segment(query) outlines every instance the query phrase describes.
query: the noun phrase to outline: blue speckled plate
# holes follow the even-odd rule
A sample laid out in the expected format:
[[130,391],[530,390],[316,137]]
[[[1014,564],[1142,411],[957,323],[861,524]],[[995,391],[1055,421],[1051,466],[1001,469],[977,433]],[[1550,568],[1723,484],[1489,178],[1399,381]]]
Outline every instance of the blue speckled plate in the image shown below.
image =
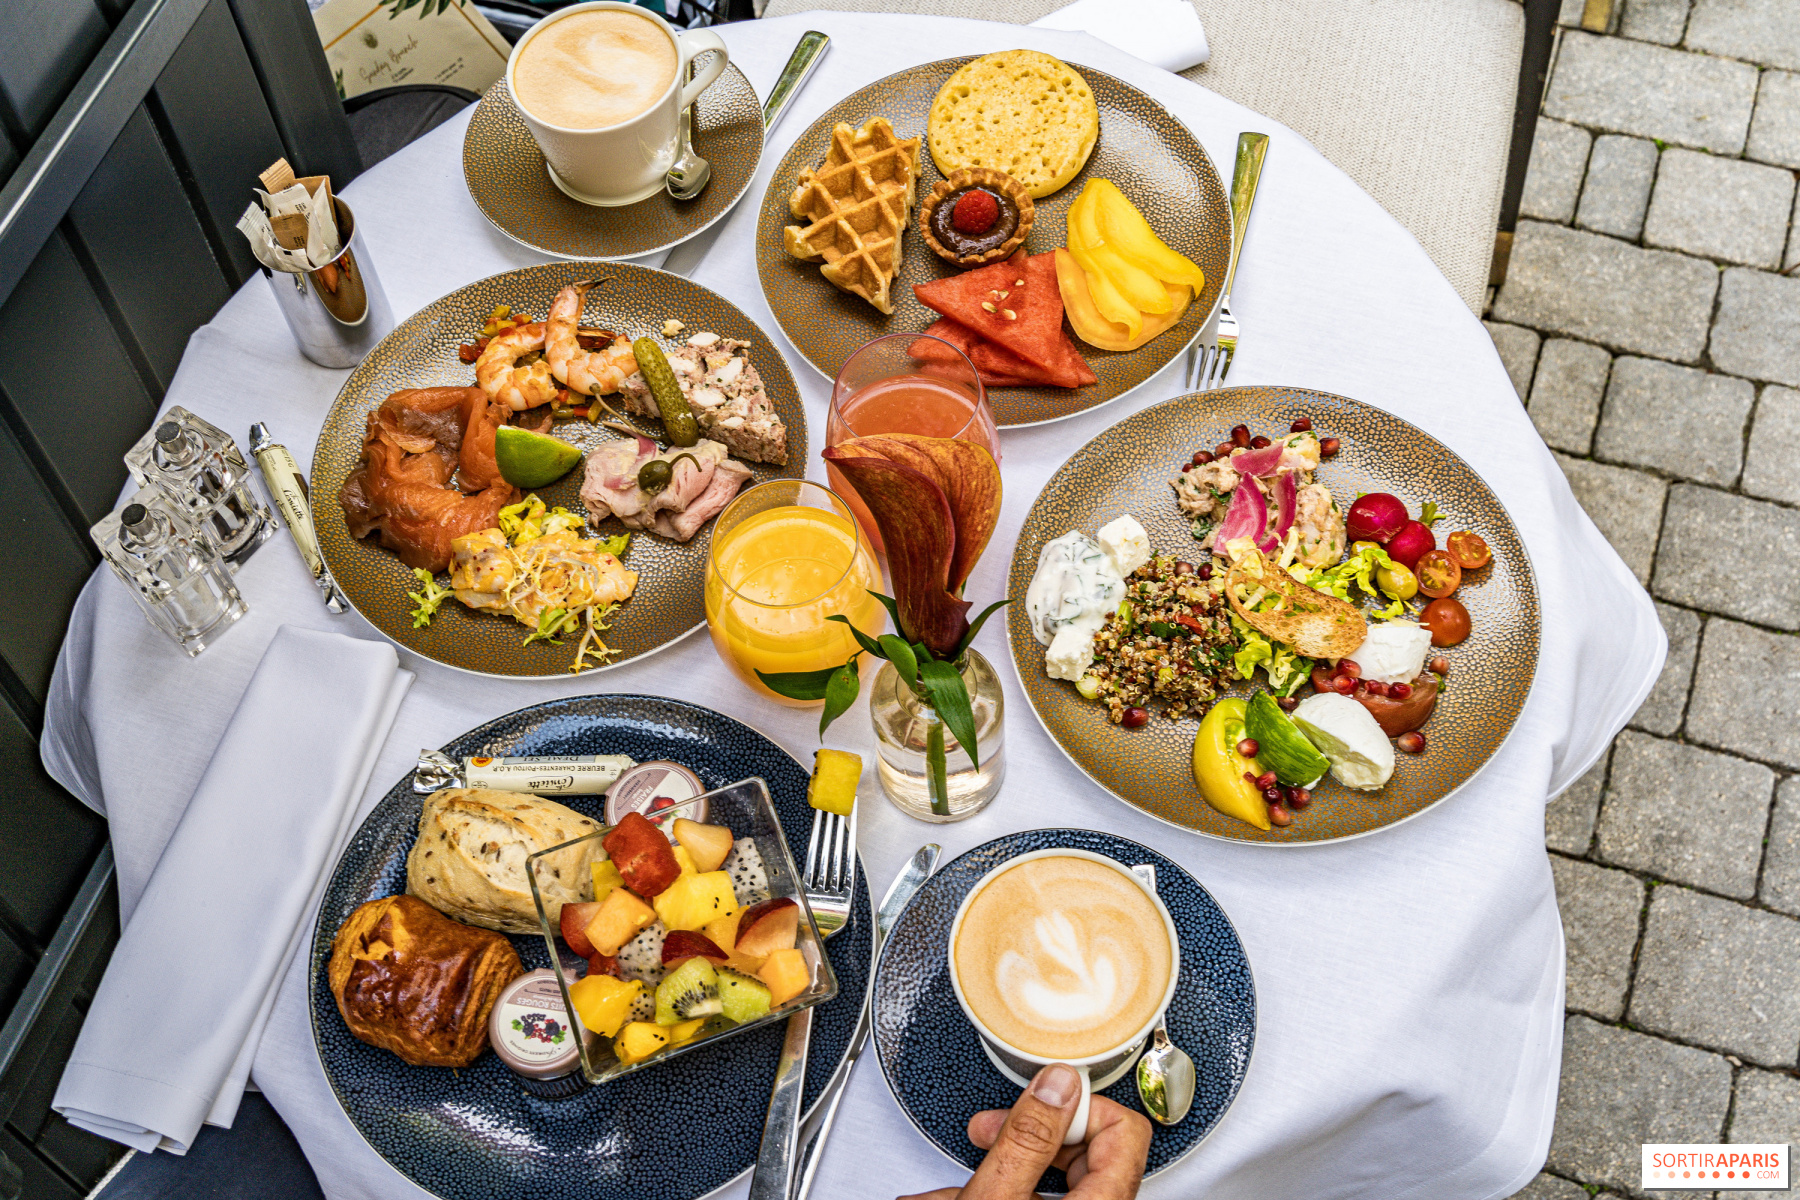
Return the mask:
[[[370,813],[341,858],[323,901],[310,959],[313,1032],[324,1071],[348,1116],[370,1145],[408,1179],[445,1200],[527,1197],[538,1200],[691,1200],[716,1190],[753,1166],[785,1027],[778,1024],[729,1039],[558,1102],[531,1098],[492,1052],[462,1071],[414,1066],[354,1038],[341,1019],[326,982],[332,936],[358,904],[404,890],[405,859],[413,843],[423,797],[413,792],[410,773]],[[806,769],[767,737],[720,713],[679,701],[635,695],[592,695],[535,705],[498,718],[443,747],[451,756],[624,753],[642,761],[669,759],[693,768],[710,790],[753,775],[767,781],[790,845],[801,854],[811,826]],[[816,1007],[804,1102],[810,1109],[846,1052],[870,968],[872,912],[864,874],[859,871],[852,922],[826,945],[840,984],[839,998]],[[549,965],[543,938],[536,934],[511,938],[527,970]],[[600,796],[558,798],[587,815],[601,816]]]
[[[1159,894],[1174,921],[1180,942],[1180,979],[1166,1019],[1170,1037],[1195,1060],[1199,1088],[1189,1116],[1174,1127],[1154,1126],[1146,1173],[1164,1170],[1196,1147],[1217,1124],[1238,1093],[1248,1069],[1255,1039],[1256,999],[1250,966],[1231,922],[1207,890],[1179,865],[1141,844],[1104,833],[1075,829],[1040,829],[1002,837],[967,852],[931,876],[900,916],[878,962],[873,1013],[875,1046],[891,1092],[914,1125],[947,1156],[973,1170],[984,1156],[966,1137],[967,1122],[978,1111],[1011,1107],[1020,1089],[991,1066],[956,999],[949,976],[946,946],[956,911],[973,886],[998,865],[1023,853],[1054,848],[1077,848],[1104,855],[1128,866],[1149,863],[1156,867]],[[1099,1094],[1142,1112],[1133,1071]],[[1068,1191],[1062,1171],[1046,1171],[1037,1189],[1044,1194]]]

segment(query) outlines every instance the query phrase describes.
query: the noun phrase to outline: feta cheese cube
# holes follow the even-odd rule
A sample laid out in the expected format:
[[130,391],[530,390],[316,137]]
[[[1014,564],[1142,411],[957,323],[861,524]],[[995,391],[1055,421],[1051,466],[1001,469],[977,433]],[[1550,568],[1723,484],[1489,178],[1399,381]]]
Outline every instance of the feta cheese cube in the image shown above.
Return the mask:
[[1092,631],[1075,628],[1063,628],[1054,637],[1046,653],[1046,671],[1049,677],[1074,681],[1080,679],[1092,661]]
[[1132,515],[1125,514],[1101,528],[1095,537],[1122,577],[1126,577],[1151,559],[1151,550],[1146,531]]

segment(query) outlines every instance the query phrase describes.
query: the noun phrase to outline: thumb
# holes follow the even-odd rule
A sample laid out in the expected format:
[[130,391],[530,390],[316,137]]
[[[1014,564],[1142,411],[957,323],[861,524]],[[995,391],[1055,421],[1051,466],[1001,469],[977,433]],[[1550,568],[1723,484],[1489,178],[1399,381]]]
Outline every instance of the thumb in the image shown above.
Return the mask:
[[1033,1195],[1038,1180],[1060,1151],[1082,1093],[1081,1078],[1074,1069],[1060,1063],[1044,1067],[1010,1110],[999,1136],[963,1192],[964,1200],[1024,1200]]

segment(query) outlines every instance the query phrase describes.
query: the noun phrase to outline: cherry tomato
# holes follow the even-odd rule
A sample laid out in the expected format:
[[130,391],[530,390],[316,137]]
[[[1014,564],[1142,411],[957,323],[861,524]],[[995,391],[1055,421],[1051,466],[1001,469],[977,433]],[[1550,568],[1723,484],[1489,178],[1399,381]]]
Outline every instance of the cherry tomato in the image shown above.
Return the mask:
[[1431,641],[1434,646],[1452,646],[1464,640],[1470,632],[1470,617],[1465,607],[1458,601],[1452,598],[1440,598],[1432,601],[1421,614],[1420,623],[1431,631]]
[[1461,581],[1461,568],[1451,553],[1444,550],[1432,550],[1421,556],[1415,568],[1418,581],[1418,591],[1429,597],[1440,598],[1448,596],[1457,589]]
[[1462,570],[1475,570],[1488,564],[1492,557],[1491,551],[1483,538],[1472,532],[1460,531],[1449,535],[1445,547]]

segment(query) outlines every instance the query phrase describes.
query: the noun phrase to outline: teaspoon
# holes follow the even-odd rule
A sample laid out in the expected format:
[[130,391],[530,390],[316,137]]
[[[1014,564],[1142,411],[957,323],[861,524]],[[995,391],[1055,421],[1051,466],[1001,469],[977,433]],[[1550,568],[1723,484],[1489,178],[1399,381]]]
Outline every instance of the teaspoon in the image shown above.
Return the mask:
[[[1137,1064],[1136,1073],[1140,1098],[1150,1116],[1162,1125],[1175,1125],[1189,1113],[1196,1091],[1196,1070],[1192,1059],[1168,1038],[1165,1013],[1159,1017],[1151,1038],[1151,1044]],[[1152,889],[1156,886],[1155,866],[1141,863],[1130,870]]]
[[710,180],[711,168],[709,161],[697,153],[692,144],[692,105],[682,110],[679,121],[679,151],[677,159],[666,174],[665,189],[670,196],[680,202],[697,197]]

